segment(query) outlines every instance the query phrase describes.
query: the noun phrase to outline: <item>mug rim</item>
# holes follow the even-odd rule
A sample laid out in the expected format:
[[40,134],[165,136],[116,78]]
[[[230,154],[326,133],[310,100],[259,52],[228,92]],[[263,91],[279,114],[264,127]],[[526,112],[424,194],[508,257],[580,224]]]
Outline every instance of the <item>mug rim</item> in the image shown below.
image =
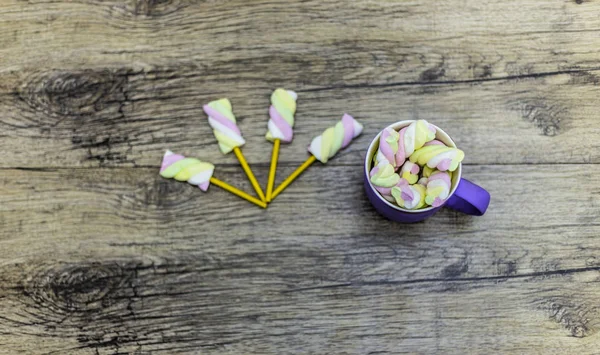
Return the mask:
[[[370,161],[372,161],[378,147],[380,137],[385,129],[390,128],[398,131],[416,121],[417,120],[403,120],[390,124],[378,133],[371,142],[367,151],[364,164],[364,172],[370,188],[372,189],[376,196],[388,206],[398,211],[408,213],[422,213],[443,207],[455,193],[457,189],[462,176],[462,161],[453,174],[453,179],[455,182],[447,198],[442,205],[437,207],[429,206],[430,207],[414,210],[406,209],[392,203],[384,198],[374,187],[370,179]],[[438,133],[441,135],[445,144],[450,143],[450,147],[457,148],[456,144],[450,136],[443,130],[436,125],[432,124],[436,129],[436,139],[438,139]]]

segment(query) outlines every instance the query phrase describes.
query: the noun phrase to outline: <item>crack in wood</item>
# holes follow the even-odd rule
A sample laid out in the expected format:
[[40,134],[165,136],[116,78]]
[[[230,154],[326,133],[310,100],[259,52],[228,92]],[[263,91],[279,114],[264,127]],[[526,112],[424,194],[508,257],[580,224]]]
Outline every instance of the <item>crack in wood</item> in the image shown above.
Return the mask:
[[289,293],[300,292],[323,289],[350,287],[376,287],[390,285],[405,285],[429,283],[449,283],[472,282],[506,281],[512,279],[535,278],[551,276],[563,276],[593,271],[600,271],[600,267],[585,267],[587,268],[568,269],[518,274],[491,276],[452,278],[429,278],[408,280],[392,281],[394,280],[384,281],[362,282],[351,282],[299,288],[281,291],[281,293]]

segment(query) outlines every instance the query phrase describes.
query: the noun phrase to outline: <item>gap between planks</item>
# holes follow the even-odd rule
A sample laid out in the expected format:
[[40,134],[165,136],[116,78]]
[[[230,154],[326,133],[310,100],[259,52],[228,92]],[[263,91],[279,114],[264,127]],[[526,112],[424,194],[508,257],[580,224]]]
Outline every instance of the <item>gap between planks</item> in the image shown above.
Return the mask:
[[461,80],[433,81],[396,82],[395,83],[363,84],[343,85],[327,87],[316,88],[296,90],[298,93],[309,92],[316,92],[343,89],[357,89],[376,88],[417,86],[431,86],[454,85],[459,85],[475,83],[480,83],[517,80],[526,79],[535,79],[561,75],[600,71],[600,67],[596,67],[592,68],[556,71],[533,73],[517,75],[512,75],[500,77],[482,78]]
[[403,285],[429,283],[444,283],[467,282],[477,282],[504,281],[514,279],[531,278],[551,276],[561,276],[594,271],[600,271],[600,267],[587,267],[583,268],[562,269],[547,271],[508,275],[470,277],[458,278],[432,278],[405,280],[392,280],[388,281],[384,280],[378,281],[365,281],[341,283],[319,286],[304,287],[295,289],[281,291],[281,293],[290,293],[324,289],[347,287],[365,287],[374,286],[397,285]]
[[[154,165],[117,166],[107,166],[85,167],[84,166],[64,167],[43,166],[37,167],[20,167],[18,166],[0,167],[0,171],[5,170],[38,171],[37,172],[67,170],[85,170],[104,169],[109,170],[128,169],[158,169],[160,164]],[[600,165],[600,163],[592,162],[587,162],[583,163],[579,162],[559,162],[555,163],[484,163],[486,164],[468,163],[462,164],[462,166],[470,166],[474,167],[483,166],[546,166],[579,165],[593,166]],[[286,167],[290,168],[295,167],[302,163],[301,161],[293,162],[284,162],[278,161],[278,167]],[[339,164],[332,164],[329,166],[342,167],[362,167],[362,163],[356,164],[341,163]],[[265,168],[269,168],[270,163],[255,163],[249,162],[252,168],[256,167]],[[220,163],[219,167],[229,168],[238,167],[239,163]]]
[[[341,85],[318,87],[296,90],[297,93],[322,92],[337,90],[350,89],[389,88],[398,87],[440,86],[462,85],[467,84],[508,81],[513,81],[527,79],[537,79],[547,77],[569,74],[596,72],[600,71],[600,67],[595,67],[591,68],[543,72],[515,75],[461,80],[421,81],[391,82],[393,83],[373,83],[375,84],[364,83],[348,85]],[[196,74],[175,75],[170,79],[177,78],[185,78],[200,77],[201,73]],[[18,90],[14,89],[6,92],[0,92],[0,96],[11,96],[20,94]],[[133,76],[145,73],[143,72],[133,72],[125,74],[127,76]],[[143,101],[144,99],[129,100],[133,102],[138,101]],[[52,68],[57,71],[60,68]],[[107,69],[105,66],[103,69]]]

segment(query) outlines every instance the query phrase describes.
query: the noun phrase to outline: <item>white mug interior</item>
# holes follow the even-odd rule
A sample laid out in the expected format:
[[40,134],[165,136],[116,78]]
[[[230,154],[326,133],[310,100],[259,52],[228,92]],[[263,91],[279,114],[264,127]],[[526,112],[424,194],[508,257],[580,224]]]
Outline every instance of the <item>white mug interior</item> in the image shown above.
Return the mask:
[[[375,188],[369,178],[370,174],[369,173],[373,166],[373,158],[378,150],[380,137],[383,131],[383,129],[373,140],[369,146],[365,160],[365,164],[364,167],[367,180],[368,179],[370,188],[374,191],[378,198],[384,202],[390,207],[403,212],[412,213],[419,213],[429,211],[438,207],[429,206],[430,207],[413,210],[406,209],[390,202],[381,196],[381,195]],[[462,174],[462,164],[461,162],[453,173],[451,182],[452,184],[450,193],[446,201],[452,197],[456,190]],[[442,142],[448,146],[456,148],[456,145],[449,135],[441,129],[435,125],[433,125],[436,129],[436,139]],[[406,127],[416,120],[406,120],[404,121],[397,122],[388,126],[398,131],[405,127]]]

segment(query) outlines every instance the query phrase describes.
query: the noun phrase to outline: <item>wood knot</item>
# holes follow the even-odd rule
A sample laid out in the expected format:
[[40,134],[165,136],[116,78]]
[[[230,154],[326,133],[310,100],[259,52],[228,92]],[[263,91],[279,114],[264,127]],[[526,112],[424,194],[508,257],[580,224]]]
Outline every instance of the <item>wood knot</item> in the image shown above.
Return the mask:
[[[114,135],[110,134],[110,130],[106,129],[103,132],[95,134],[86,133],[80,135],[78,130],[73,133],[71,139],[74,149],[83,149],[87,150],[87,154],[86,161],[97,161],[101,167],[108,163],[135,163],[129,159],[128,156],[132,149],[128,135]],[[108,135],[105,134],[108,130]],[[124,147],[127,147],[125,151]]]
[[135,203],[137,208],[150,208],[148,207],[170,210],[180,208],[185,208],[189,203],[188,199],[190,191],[196,192],[197,187],[189,186],[185,184],[173,184],[169,181],[163,178],[155,176],[151,182],[143,182],[139,184],[135,195],[136,199]]
[[173,12],[178,6],[174,6],[176,1],[172,0],[133,0],[134,6],[134,12],[136,15],[155,16],[159,16],[167,14]]
[[569,84],[576,85],[596,85],[596,86],[600,84],[600,76],[597,75],[592,72],[577,72],[575,73],[571,73],[570,76]]
[[445,279],[453,279],[461,277],[463,274],[467,273],[469,268],[468,263],[466,259],[464,259],[460,261],[447,266],[442,270],[442,277]]
[[569,332],[571,336],[578,338],[582,338],[590,336],[597,332],[593,320],[598,318],[598,311],[597,307],[582,303],[578,304],[572,297],[553,297],[553,298],[541,301],[540,307],[548,313],[549,319],[563,326]]
[[68,72],[58,71],[45,73],[31,79],[23,85],[19,92],[19,97],[35,111],[42,112],[49,116],[61,118],[67,116],[75,117],[91,115],[104,109],[108,104],[125,100],[123,88],[127,77],[108,71],[96,71],[86,70],[78,72]]
[[532,123],[535,127],[539,129],[544,136],[557,136],[563,128],[564,124],[568,117],[568,112],[566,108],[555,102],[549,104],[546,100],[540,99],[533,99],[518,103],[516,107],[523,119]]
[[507,276],[516,275],[518,270],[518,268],[517,261],[511,260],[506,260],[501,258],[496,260],[492,263],[496,266],[497,270],[497,275],[502,276]]
[[447,248],[443,253],[444,258],[450,258],[455,259],[457,254],[463,254],[461,258],[448,265],[443,268],[441,272],[441,276],[445,279],[455,279],[459,278],[465,274],[468,273],[470,261],[470,253],[466,250],[462,250],[458,248]]
[[26,132],[35,132],[47,138],[70,139],[75,150],[85,150],[87,154],[85,161],[96,162],[100,165],[111,164],[136,164],[129,157],[133,148],[130,141],[131,127],[125,117],[131,112],[131,101],[129,97],[129,77],[134,74],[127,70],[111,71],[103,71],[85,70],[76,72],[53,71],[40,74],[29,78],[22,86],[15,97],[16,105],[20,106],[22,116],[19,123],[21,127],[27,128]]
[[111,8],[111,16],[117,18],[121,18],[124,20],[141,19],[148,18],[150,19],[158,17],[165,16],[180,10],[186,6],[182,1],[178,0],[130,0],[124,4],[120,4],[116,5]]
[[86,320],[96,314],[111,310],[127,308],[123,305],[124,293],[133,294],[132,287],[134,281],[135,273],[130,269],[123,268],[115,264],[105,264],[91,263],[89,264],[68,264],[46,270],[34,276],[23,286],[23,294],[34,302],[29,305],[35,309],[35,313],[47,323],[57,322],[61,324],[65,317],[69,317],[73,321],[77,321],[78,316]]
[[492,77],[493,73],[491,64],[478,65],[480,64],[469,65],[469,69],[471,69],[473,73],[473,77],[477,79],[483,79]]
[[426,70],[421,73],[419,77],[419,81],[424,82],[433,82],[445,76],[444,62],[443,64],[443,62],[441,63],[435,67]]

